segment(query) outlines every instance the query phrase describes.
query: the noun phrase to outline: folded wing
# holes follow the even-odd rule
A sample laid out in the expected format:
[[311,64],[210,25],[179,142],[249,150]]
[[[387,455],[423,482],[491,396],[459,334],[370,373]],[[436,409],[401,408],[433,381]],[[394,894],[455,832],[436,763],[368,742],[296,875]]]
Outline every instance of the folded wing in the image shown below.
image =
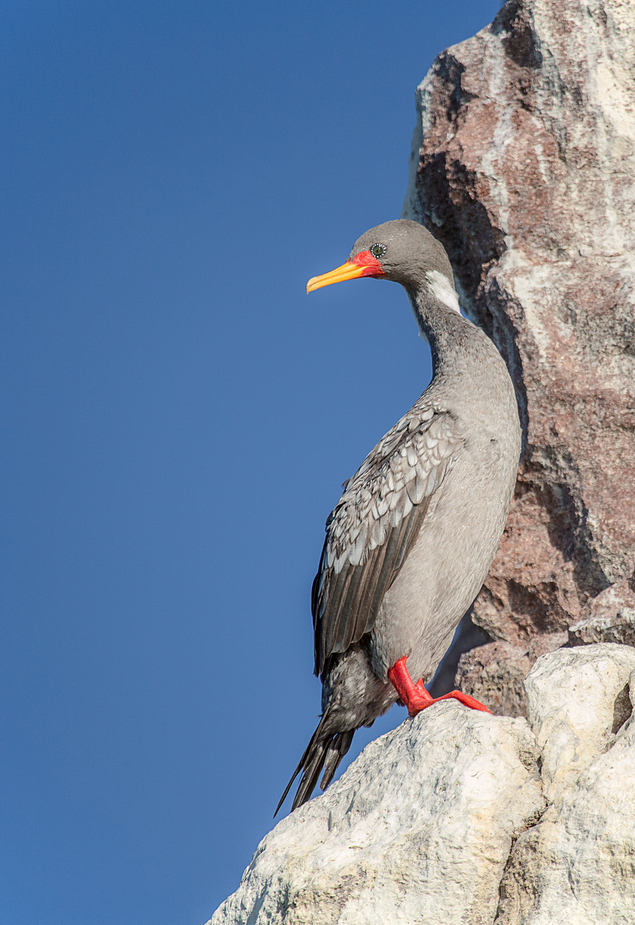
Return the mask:
[[432,497],[442,483],[463,443],[450,413],[435,408],[429,401],[420,400],[386,435],[368,456],[358,471],[348,482],[340,500],[327,521],[325,542],[319,570],[313,585],[312,606],[315,635],[315,672],[319,674],[330,656],[343,651],[371,631],[384,596],[397,576],[423,525]]

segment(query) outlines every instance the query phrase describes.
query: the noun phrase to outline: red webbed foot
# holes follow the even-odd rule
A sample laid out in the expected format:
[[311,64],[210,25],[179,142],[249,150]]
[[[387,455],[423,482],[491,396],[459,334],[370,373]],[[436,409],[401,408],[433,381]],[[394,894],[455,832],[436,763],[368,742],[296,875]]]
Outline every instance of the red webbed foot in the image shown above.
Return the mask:
[[394,686],[401,700],[407,708],[410,716],[415,716],[422,710],[431,705],[445,699],[455,699],[470,708],[490,713],[489,709],[474,698],[457,690],[453,691],[438,698],[432,698],[420,680],[415,684],[412,680],[406,667],[407,655],[396,661],[394,666],[388,671],[388,677]]

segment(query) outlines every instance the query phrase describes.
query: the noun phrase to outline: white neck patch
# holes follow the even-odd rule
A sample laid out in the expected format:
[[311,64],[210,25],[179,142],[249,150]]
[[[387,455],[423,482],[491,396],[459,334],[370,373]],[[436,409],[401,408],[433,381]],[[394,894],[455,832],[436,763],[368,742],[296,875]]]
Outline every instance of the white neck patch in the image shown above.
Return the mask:
[[458,295],[446,276],[440,271],[434,270],[426,273],[426,280],[434,297],[440,302],[448,308],[460,314],[460,309]]

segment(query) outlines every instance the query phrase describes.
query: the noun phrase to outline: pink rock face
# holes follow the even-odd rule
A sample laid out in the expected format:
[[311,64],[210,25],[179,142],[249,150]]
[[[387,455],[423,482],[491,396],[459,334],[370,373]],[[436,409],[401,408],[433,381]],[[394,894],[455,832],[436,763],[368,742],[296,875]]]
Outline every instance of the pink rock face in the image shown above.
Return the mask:
[[[593,599],[618,581],[634,582],[635,569],[635,81],[635,5],[618,0],[510,0],[491,25],[471,39],[440,54],[417,93],[421,121],[415,134],[411,180],[403,214],[422,222],[443,242],[450,256],[466,312],[490,334],[507,361],[515,383],[526,441],[513,509],[499,552],[474,608],[474,620],[495,641],[505,642],[496,657],[516,678],[535,658],[531,653],[561,644],[569,626],[584,617]],[[470,670],[469,659],[478,660],[477,650],[463,658],[463,688],[480,697],[478,672]],[[516,693],[502,692],[503,712],[524,712]],[[493,650],[483,656],[490,670]]]

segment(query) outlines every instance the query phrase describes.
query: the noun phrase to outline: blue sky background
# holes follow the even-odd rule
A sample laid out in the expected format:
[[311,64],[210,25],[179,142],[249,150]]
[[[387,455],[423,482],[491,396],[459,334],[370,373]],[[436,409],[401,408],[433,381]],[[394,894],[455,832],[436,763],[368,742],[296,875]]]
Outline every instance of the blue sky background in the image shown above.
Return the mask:
[[[322,2],[24,2],[0,2],[2,233],[3,628],[0,659],[2,848],[0,922],[12,925],[201,925],[238,883],[317,720],[320,684],[313,676],[309,598],[327,515],[364,455],[420,394],[430,375],[429,360],[400,287],[363,280],[304,295],[306,279],[343,263],[355,239],[369,227],[400,215],[414,118],[413,93],[437,53],[489,23],[499,6],[489,0]],[[351,757],[371,738],[404,719],[396,707],[384,720],[356,737]]]

